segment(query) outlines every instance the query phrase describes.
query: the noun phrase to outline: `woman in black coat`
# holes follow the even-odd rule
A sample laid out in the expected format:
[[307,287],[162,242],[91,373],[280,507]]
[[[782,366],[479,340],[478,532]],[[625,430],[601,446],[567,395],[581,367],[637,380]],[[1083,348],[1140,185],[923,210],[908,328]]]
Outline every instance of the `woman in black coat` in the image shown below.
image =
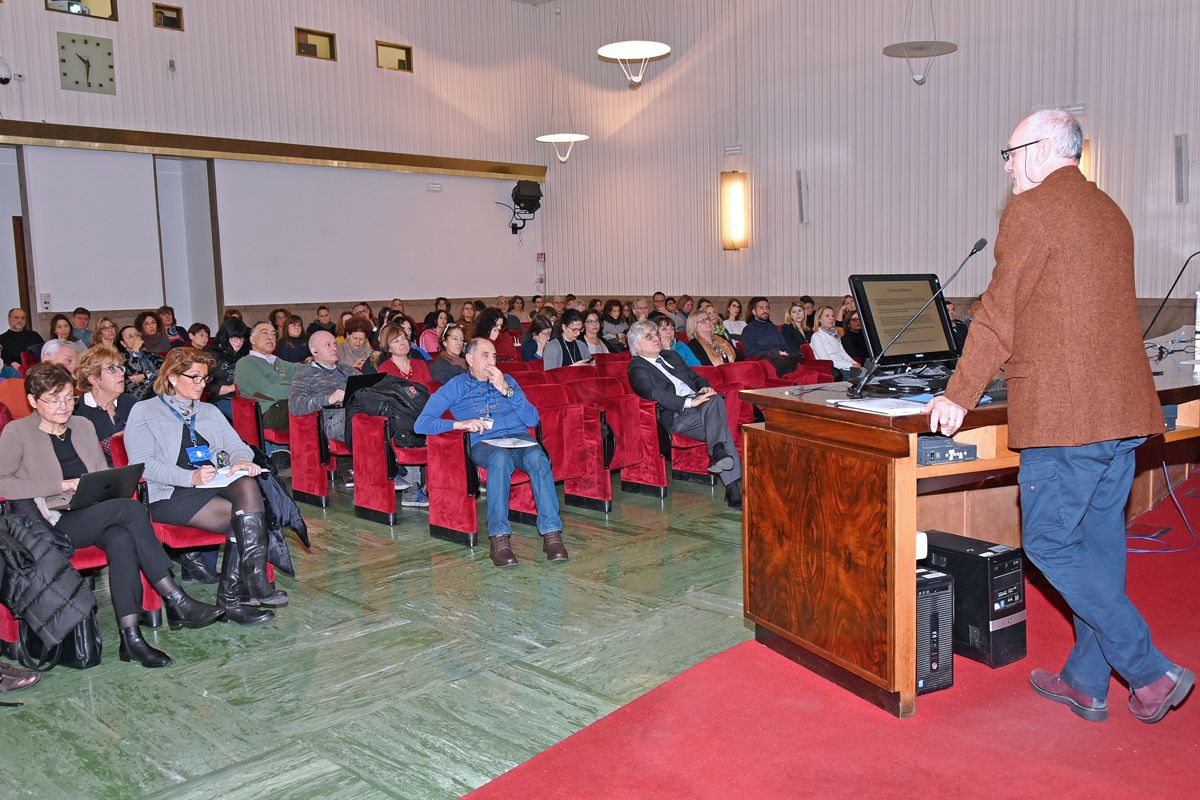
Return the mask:
[[233,317],[225,320],[218,331],[209,351],[215,360],[216,364],[212,372],[212,381],[208,390],[210,401],[216,405],[228,419],[232,419],[232,397],[235,391],[235,369],[237,361],[250,352],[249,329],[240,318]]

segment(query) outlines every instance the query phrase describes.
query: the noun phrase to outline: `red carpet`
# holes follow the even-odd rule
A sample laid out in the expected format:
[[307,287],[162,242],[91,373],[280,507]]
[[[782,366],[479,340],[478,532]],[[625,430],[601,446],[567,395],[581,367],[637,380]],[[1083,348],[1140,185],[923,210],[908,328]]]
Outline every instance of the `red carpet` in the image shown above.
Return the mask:
[[[754,642],[747,642],[706,660],[469,795],[474,800],[549,798],[653,798],[657,800],[717,798],[867,797],[1016,798],[1200,798],[1200,691],[1153,727],[1132,719],[1125,706],[1126,689],[1114,679],[1109,695],[1110,719],[1091,724],[1036,696],[1027,685],[1028,672],[1035,667],[1059,668],[1074,639],[1070,623],[1040,589],[1030,586],[1028,657],[998,670],[956,657],[953,688],[917,698],[917,716],[899,721]],[[1150,623],[1157,644],[1170,659],[1195,669],[1200,668],[1200,633],[1194,616],[1200,579],[1200,550],[1170,555],[1130,555],[1129,591]],[[1181,547],[1190,541],[1182,520],[1169,499],[1137,521],[1153,529],[1172,528],[1163,538]],[[1200,522],[1200,499],[1184,496],[1200,484],[1194,479],[1177,491],[1194,527]]]

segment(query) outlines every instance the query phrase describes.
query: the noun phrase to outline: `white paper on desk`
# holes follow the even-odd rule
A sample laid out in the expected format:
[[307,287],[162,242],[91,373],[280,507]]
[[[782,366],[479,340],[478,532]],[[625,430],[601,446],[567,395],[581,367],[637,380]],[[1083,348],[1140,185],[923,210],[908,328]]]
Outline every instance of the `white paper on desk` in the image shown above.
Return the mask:
[[240,468],[235,472],[230,473],[230,468],[218,469],[215,476],[210,482],[202,484],[200,488],[221,488],[229,485],[244,474],[248,474],[244,469]]
[[537,446],[538,442],[514,437],[499,437],[497,438],[483,440],[483,443],[499,447],[510,448],[521,448]]
[[840,399],[832,398],[825,401],[826,403],[835,407],[892,417],[917,414],[922,412],[923,403],[900,399],[889,398]]

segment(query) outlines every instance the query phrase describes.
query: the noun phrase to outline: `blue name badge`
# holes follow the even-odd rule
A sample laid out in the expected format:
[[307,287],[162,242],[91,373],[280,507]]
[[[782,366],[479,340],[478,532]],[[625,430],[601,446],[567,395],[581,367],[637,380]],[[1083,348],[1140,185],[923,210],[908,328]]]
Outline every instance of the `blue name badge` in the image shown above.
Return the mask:
[[210,463],[212,459],[210,448],[208,445],[203,445],[186,448],[186,452],[190,463],[194,465]]

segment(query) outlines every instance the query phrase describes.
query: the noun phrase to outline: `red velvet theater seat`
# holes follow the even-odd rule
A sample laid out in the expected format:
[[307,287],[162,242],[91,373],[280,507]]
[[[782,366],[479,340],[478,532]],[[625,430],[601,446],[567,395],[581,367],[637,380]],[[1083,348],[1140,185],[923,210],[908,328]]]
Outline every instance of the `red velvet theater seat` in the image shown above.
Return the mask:
[[[355,475],[354,498],[356,516],[390,526],[395,524],[397,508],[395,481],[400,466],[420,466],[429,463],[428,447],[400,448],[393,444],[389,421],[386,417],[357,413],[351,419],[352,461]],[[293,454],[293,472],[296,458]],[[433,501],[430,487],[431,505]]]
[[232,407],[233,427],[243,441],[260,449],[265,449],[266,442],[286,447],[289,443],[288,432],[265,429],[262,422],[262,411],[257,401],[243,397],[236,391],[231,400]]
[[[569,396],[584,406],[584,433],[582,445],[586,452],[584,473],[578,478],[565,481],[565,503],[569,505],[607,512],[611,511],[613,497],[611,472],[635,467],[641,459],[642,447],[638,422],[639,398],[626,392],[617,379],[599,377],[573,381],[563,385]],[[606,427],[612,439],[606,439],[604,434]]]
[[630,352],[626,351],[617,353],[600,353],[593,356],[597,365],[608,363],[623,363],[627,364],[630,360],[631,356]]
[[293,499],[323,508],[328,506],[329,491],[336,465],[336,456],[349,456],[350,451],[343,442],[328,440],[319,416],[324,412],[319,411],[305,415],[289,415],[289,434],[292,472],[291,485]]
[[[482,471],[476,467],[469,454],[469,440],[464,431],[450,431],[445,433],[427,437],[428,464],[427,471],[427,483],[429,498],[430,533],[433,537],[474,547],[477,541],[478,527],[477,501]],[[527,474],[517,469],[512,476],[510,491],[510,520],[524,522],[536,518],[536,509]]]

